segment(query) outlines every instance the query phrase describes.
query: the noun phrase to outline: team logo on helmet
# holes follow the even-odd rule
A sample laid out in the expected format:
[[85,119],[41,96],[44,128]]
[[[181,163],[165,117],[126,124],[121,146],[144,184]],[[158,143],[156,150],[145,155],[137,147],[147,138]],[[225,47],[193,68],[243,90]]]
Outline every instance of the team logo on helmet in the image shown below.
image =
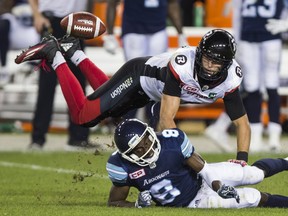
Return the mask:
[[235,70],[236,71],[236,75],[241,78],[242,78],[243,74],[241,69],[238,65]]
[[184,65],[187,61],[187,57],[184,55],[177,55],[175,59],[175,62],[180,65]]

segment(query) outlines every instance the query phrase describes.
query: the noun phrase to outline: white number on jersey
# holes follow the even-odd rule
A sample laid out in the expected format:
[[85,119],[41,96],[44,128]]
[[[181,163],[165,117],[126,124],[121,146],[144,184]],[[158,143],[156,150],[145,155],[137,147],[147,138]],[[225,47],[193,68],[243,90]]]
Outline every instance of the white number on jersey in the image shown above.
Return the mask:
[[179,136],[179,132],[176,130],[170,129],[166,129],[162,131],[162,135],[166,138],[173,137],[178,137]]
[[151,187],[150,191],[153,197],[159,201],[162,205],[173,202],[176,196],[180,195],[180,191],[175,187],[174,188],[170,180],[164,179],[163,180],[155,184]]
[[245,17],[256,17],[257,15],[264,18],[268,18],[273,17],[276,12],[276,6],[277,0],[264,0],[264,4],[262,5],[255,5],[256,1],[257,0],[245,0],[243,1],[242,10],[242,16]]

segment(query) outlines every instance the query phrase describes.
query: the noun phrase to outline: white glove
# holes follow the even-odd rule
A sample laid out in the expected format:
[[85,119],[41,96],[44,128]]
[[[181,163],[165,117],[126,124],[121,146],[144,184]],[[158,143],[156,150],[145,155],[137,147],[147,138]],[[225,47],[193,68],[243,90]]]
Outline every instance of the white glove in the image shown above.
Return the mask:
[[178,37],[178,46],[181,47],[185,46],[189,46],[186,36],[183,34],[179,34]]
[[272,33],[273,35],[284,32],[288,31],[288,19],[268,19],[266,24],[265,27],[267,30],[268,31]]
[[152,197],[149,190],[145,190],[145,191],[140,192],[138,196],[138,198],[135,203],[135,207],[138,208],[147,207],[151,206],[152,198]]
[[224,199],[226,199],[235,198],[237,203],[241,202],[240,201],[240,198],[237,192],[237,191],[234,187],[225,185],[224,183],[217,192],[219,196],[223,198]]
[[103,42],[104,40],[103,46],[106,51],[111,54],[115,54],[117,49],[118,49],[119,45],[118,41],[115,35],[109,34],[111,35],[105,35],[103,38]]

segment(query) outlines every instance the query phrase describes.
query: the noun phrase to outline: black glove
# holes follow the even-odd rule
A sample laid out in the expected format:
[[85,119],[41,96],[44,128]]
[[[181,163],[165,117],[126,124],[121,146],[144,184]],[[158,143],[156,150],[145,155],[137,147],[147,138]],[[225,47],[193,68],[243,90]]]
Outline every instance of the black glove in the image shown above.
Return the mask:
[[150,206],[152,201],[152,197],[149,190],[145,190],[145,191],[140,192],[138,196],[138,198],[135,203],[135,207],[137,208],[148,207]]
[[225,199],[233,198],[237,199],[236,200],[238,204],[240,202],[240,198],[238,194],[236,189],[234,187],[225,185],[224,183],[217,192],[219,196]]

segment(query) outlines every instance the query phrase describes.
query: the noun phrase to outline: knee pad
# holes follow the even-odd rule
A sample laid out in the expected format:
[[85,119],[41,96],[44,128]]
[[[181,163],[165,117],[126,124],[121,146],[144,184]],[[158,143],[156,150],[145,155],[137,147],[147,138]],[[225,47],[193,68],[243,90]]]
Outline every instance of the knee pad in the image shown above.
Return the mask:
[[240,198],[240,203],[241,207],[257,207],[261,199],[261,193],[257,189],[251,188],[241,188],[243,189],[238,189],[238,191]]
[[263,181],[264,177],[264,173],[263,169],[259,168],[255,166],[246,166],[244,167],[243,168],[243,178],[242,185],[249,185],[256,184],[262,181]]

